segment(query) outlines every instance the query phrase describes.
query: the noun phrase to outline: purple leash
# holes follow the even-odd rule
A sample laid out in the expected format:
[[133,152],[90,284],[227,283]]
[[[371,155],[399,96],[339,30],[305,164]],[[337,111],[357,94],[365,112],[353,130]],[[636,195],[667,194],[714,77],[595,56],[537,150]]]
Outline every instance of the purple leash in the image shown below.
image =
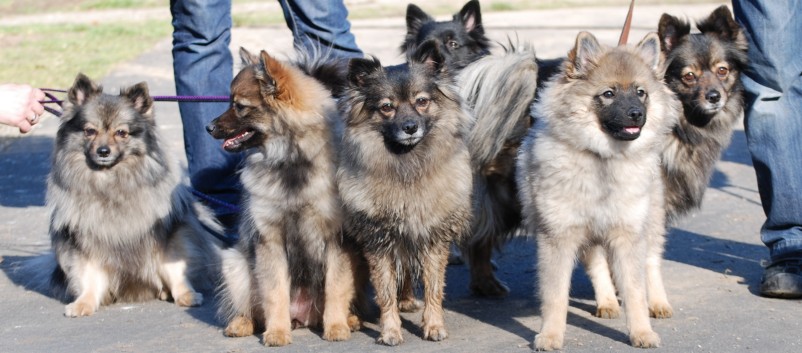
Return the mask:
[[[178,102],[229,102],[229,96],[177,96],[150,96],[155,101]],[[40,101],[40,103],[44,105],[45,110],[56,116],[61,116],[61,112],[53,108],[46,106],[46,104],[55,104],[61,107],[63,102],[50,92],[59,93],[66,93],[66,90],[47,88],[40,88],[45,94],[48,100]]]

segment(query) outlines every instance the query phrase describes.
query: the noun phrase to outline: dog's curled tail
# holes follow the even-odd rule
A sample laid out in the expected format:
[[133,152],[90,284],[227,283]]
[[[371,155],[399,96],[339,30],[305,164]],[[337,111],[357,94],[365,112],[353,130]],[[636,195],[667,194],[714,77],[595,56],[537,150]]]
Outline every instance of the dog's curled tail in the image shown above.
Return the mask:
[[3,269],[11,280],[24,288],[64,302],[68,300],[68,288],[65,274],[58,265],[55,255],[51,250],[50,251],[29,257],[5,257],[3,260]]
[[308,49],[296,46],[295,49],[296,55],[295,64],[305,73],[320,82],[331,92],[332,96],[336,98],[341,96],[347,84],[347,77],[348,63],[349,59],[340,57],[334,55],[331,48],[325,48],[315,47]]
[[253,314],[252,310],[253,304],[251,274],[248,262],[244,255],[237,248],[229,248],[221,251],[222,271],[222,281],[218,288],[218,295],[220,302],[218,313],[219,317],[227,323],[237,317],[241,317],[252,318]]
[[535,96],[537,85],[538,68],[533,47],[528,44],[517,46],[511,42],[503,55],[486,56],[463,69],[458,76],[460,92],[467,106],[474,113],[475,121],[467,139],[474,169],[481,170],[487,168],[509,143],[517,143],[521,141],[531,123],[529,114],[530,106]]

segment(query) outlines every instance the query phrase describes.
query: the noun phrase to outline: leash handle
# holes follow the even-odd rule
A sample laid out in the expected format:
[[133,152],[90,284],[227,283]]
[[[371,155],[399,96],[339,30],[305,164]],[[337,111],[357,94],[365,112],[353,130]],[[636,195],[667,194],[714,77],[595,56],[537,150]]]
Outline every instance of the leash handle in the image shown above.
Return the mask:
[[631,0],[631,1],[627,15],[619,40],[618,44],[619,46],[626,45],[631,27],[632,18],[634,5],[635,0]]

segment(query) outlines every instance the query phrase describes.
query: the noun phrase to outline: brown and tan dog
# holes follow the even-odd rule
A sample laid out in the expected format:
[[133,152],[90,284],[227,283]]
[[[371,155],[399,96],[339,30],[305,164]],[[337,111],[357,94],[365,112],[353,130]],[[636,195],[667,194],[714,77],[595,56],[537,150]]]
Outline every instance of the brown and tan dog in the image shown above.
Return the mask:
[[253,335],[254,329],[264,327],[263,344],[270,346],[282,346],[291,343],[291,330],[294,325],[309,326],[323,326],[323,338],[332,341],[347,340],[358,322],[349,320],[350,305],[355,293],[351,260],[342,247],[342,208],[335,181],[337,161],[334,133],[341,122],[331,93],[323,84],[308,74],[326,63],[319,58],[302,57],[298,63],[281,62],[262,51],[259,57],[241,49],[240,54],[245,66],[231,83],[231,107],[206,128],[213,137],[224,140],[223,147],[230,152],[249,151],[241,176],[246,196],[240,228],[241,238],[236,248],[223,251],[223,312],[229,320],[225,333],[228,337]]
[[349,85],[341,101],[346,123],[343,136],[338,181],[346,213],[346,237],[362,251],[369,265],[371,280],[376,291],[376,300],[381,311],[379,344],[397,345],[403,342],[399,312],[399,290],[409,284],[407,276],[421,279],[424,287],[423,338],[439,342],[447,337],[442,305],[446,266],[450,243],[466,233],[470,226],[472,178],[469,153],[465,140],[470,120],[469,115],[464,111],[449,72],[444,69],[444,61],[435,43],[427,41],[412,55],[408,64],[383,67],[377,59],[352,59],[349,68]]

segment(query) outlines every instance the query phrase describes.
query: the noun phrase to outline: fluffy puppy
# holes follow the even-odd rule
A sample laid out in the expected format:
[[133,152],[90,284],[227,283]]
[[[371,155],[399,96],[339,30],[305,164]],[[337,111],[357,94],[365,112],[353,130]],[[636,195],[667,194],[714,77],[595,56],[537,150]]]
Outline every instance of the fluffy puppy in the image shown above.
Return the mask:
[[611,276],[605,264],[610,263],[616,284],[625,304],[631,344],[637,347],[657,347],[661,341],[649,323],[645,284],[646,260],[652,239],[664,236],[663,182],[660,173],[660,153],[672,126],[676,124],[680,107],[673,95],[662,83],[662,64],[659,39],[656,33],[648,34],[637,46],[610,48],[600,45],[591,33],[581,32],[560,73],[547,83],[535,108],[537,118],[520,151],[517,174],[525,224],[529,233],[536,235],[538,284],[543,324],[533,344],[537,350],[559,349],[563,347],[571,274],[577,257],[582,257],[590,276]]

